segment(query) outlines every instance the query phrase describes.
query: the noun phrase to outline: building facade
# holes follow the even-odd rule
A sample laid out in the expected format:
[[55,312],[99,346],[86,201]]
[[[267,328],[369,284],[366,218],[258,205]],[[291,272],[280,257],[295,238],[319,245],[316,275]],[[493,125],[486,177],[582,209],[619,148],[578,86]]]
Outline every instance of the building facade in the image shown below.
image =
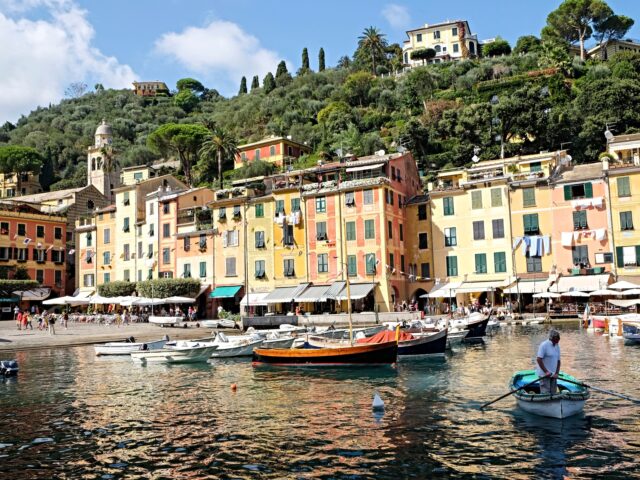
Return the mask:
[[145,81],[141,82],[133,82],[134,89],[134,93],[139,96],[148,97],[152,97],[158,95],[169,95],[169,89],[165,82],[157,81]]
[[408,39],[403,42],[403,60],[405,65],[412,67],[424,65],[426,61],[418,59],[412,59],[412,53],[424,49],[433,49],[437,55],[428,62],[433,63],[439,63],[445,61],[459,60],[478,57],[480,46],[476,35],[472,34],[468,22],[464,20],[457,20],[422,26],[416,29],[407,31]]
[[235,158],[235,168],[239,168],[246,164],[259,160],[272,163],[279,167],[290,167],[301,156],[311,152],[311,148],[303,143],[295,141],[289,136],[285,137],[277,137],[273,136],[259,141],[238,146],[238,153]]

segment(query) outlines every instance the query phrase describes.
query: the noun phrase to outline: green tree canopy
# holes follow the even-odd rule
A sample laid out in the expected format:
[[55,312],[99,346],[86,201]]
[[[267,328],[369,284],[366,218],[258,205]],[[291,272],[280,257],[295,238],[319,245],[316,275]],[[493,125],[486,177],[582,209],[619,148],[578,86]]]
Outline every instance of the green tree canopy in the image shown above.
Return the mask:
[[377,75],[377,65],[383,63],[386,58],[385,55],[385,49],[388,45],[384,34],[376,27],[371,26],[366,28],[358,38],[358,49],[355,55],[356,58],[364,56],[366,58],[370,61],[371,71],[373,75]]
[[178,155],[187,184],[193,185],[192,172],[192,167],[196,162],[198,153],[209,132],[203,125],[197,124],[179,124],[171,123],[160,126],[147,137],[147,144],[150,149],[166,157],[173,155]]
[[415,50],[411,52],[410,57],[413,60],[422,60],[423,64],[427,63],[429,60],[433,59],[436,55],[436,51],[432,48],[424,48],[422,49]]
[[511,48],[508,42],[502,38],[498,37],[493,42],[482,45],[482,52],[485,57],[492,57],[505,55],[509,55],[511,52]]
[[252,92],[257,89],[258,89],[260,85],[259,83],[259,79],[258,75],[255,75],[252,80],[251,86],[251,90]]
[[585,41],[590,38],[594,30],[594,26],[599,24],[612,15],[613,13],[607,3],[602,0],[564,0],[562,4],[555,10],[550,13],[547,18],[547,26],[559,37],[572,44],[578,42],[580,47],[581,59],[586,59],[585,48]]
[[287,85],[291,82],[292,78],[287,68],[286,64],[284,60],[282,60],[277,67],[275,78],[275,82],[277,87],[283,87]]
[[232,165],[235,157],[238,153],[238,144],[237,140],[230,131],[215,124],[211,124],[208,129],[208,135],[200,150],[201,162],[198,169],[202,172],[212,172],[211,164],[213,159],[217,158],[217,168],[219,183],[219,188],[223,188],[223,159]]
[[173,99],[174,104],[183,110],[187,113],[192,112],[197,107],[199,103],[199,99],[191,90],[187,89],[183,89],[176,94]]
[[98,286],[98,293],[103,296],[108,297],[129,296],[133,294],[136,290],[136,283],[127,281],[110,281],[112,282],[105,283]]
[[601,44],[606,44],[608,41],[623,38],[630,29],[635,23],[632,18],[621,15],[617,15],[612,13],[612,14],[598,22],[594,25],[595,33],[594,37]]
[[268,94],[276,88],[276,84],[275,79],[272,73],[268,72],[263,80],[263,89],[266,94]]
[[318,71],[321,72],[325,70],[325,53],[323,48],[321,47],[318,54]]
[[311,71],[310,66],[308,51],[308,50],[305,46],[302,51],[301,67],[298,71],[298,75],[303,75],[310,72]]
[[173,296],[187,296],[194,297],[200,292],[200,283],[199,279],[187,278],[170,279],[163,278],[137,282],[136,289],[139,296],[151,298],[165,298]]
[[246,94],[247,92],[247,81],[245,76],[244,75],[241,79],[239,90],[239,95]]
[[513,50],[513,54],[525,54],[533,52],[536,52],[541,50],[542,41],[537,37],[533,35],[526,35],[518,38],[516,45]]
[[176,86],[178,91],[189,90],[195,94],[202,94],[206,89],[203,84],[199,81],[195,79],[191,78],[183,78],[178,80]]

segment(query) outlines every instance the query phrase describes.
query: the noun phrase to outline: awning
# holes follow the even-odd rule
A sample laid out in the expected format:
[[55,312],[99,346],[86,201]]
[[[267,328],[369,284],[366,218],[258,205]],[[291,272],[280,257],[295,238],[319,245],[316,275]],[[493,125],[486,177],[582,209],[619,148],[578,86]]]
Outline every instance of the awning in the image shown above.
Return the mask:
[[640,305],[640,299],[626,299],[622,300],[614,299],[610,299],[606,301],[613,305],[621,307],[626,308],[636,305]]
[[[349,292],[349,296],[351,300],[356,300],[364,298],[372,291],[376,284],[374,283],[368,283],[364,284],[350,284]],[[347,300],[347,290],[345,284],[345,287],[336,298],[336,300]]]
[[462,282],[451,282],[445,283],[437,284],[432,288],[428,294],[428,298],[442,298],[455,297],[457,288],[461,286]]
[[307,302],[311,303],[320,302],[326,302],[326,293],[329,288],[332,288],[328,285],[314,285],[309,287],[296,297],[294,299],[295,302]]
[[458,293],[480,293],[494,291],[504,286],[505,284],[505,280],[498,280],[496,281],[465,282],[455,291]]
[[42,287],[24,291],[17,291],[11,292],[15,295],[19,296],[24,301],[39,301],[47,299],[51,293],[51,289],[46,287]]
[[331,285],[325,293],[322,301],[332,300],[336,300],[336,298],[345,287],[346,283],[345,281],[336,281]]
[[268,294],[263,300],[267,304],[289,303],[293,301],[298,296],[308,287],[309,283],[304,283],[297,286],[285,287],[276,288],[276,289]]
[[7,297],[3,298],[0,298],[0,303],[16,303],[20,301],[20,297]]
[[587,275],[565,276],[559,278],[554,285],[551,286],[550,291],[562,293],[573,290],[588,292],[607,288],[610,280],[610,273],[605,274],[595,275]]
[[209,298],[232,298],[236,296],[236,295],[243,286],[219,286],[214,289],[211,293]]
[[198,293],[195,298],[197,298],[201,295],[207,290],[210,288],[210,285],[205,285],[207,286],[201,286],[201,287]]
[[519,291],[520,294],[529,294],[540,293],[547,290],[549,286],[550,282],[547,278],[544,279],[528,280],[519,280],[517,284],[515,283],[508,288],[504,289],[502,293],[508,294],[512,294],[516,295]]
[[366,165],[365,166],[353,167],[347,168],[346,171],[348,174],[349,172],[364,171],[371,170],[383,167],[385,165],[381,163],[380,164]]
[[261,293],[250,293],[242,298],[240,305],[245,307],[250,306],[265,306],[268,304],[264,300],[269,293],[270,292],[263,292]]

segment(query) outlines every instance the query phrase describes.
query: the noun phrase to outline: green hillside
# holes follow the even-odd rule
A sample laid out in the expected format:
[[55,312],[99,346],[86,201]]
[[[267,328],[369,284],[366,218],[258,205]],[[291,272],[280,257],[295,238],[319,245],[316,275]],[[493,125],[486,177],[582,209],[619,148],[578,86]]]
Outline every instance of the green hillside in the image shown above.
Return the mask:
[[[622,53],[606,62],[574,58],[568,54],[567,44],[552,38],[543,42],[533,37],[522,37],[513,54],[419,67],[401,75],[386,75],[402,61],[398,46],[384,44],[374,70],[363,42],[351,58],[344,57],[337,67],[315,72],[306,67],[292,77],[282,62],[275,76],[270,74],[264,79],[253,78],[251,91],[226,99],[192,79],[183,79],[170,97],[138,98],[130,91],[101,89],[37,110],[20,119],[15,126],[6,123],[0,130],[0,142],[33,147],[44,156],[43,181],[57,189],[84,183],[86,150],[102,117],[112,124],[118,161],[123,166],[147,163],[161,156],[147,145],[147,137],[159,127],[169,123],[218,125],[243,143],[271,135],[288,135],[311,146],[314,153],[300,164],[313,164],[318,157],[335,156],[337,152],[365,155],[380,149],[393,151],[400,146],[412,150],[422,172],[468,164],[476,149],[481,159],[498,158],[502,137],[506,156],[566,148],[577,161],[594,161],[606,147],[604,133],[608,123],[616,135],[640,130],[640,54]],[[197,183],[207,183],[216,175],[196,175]],[[217,169],[215,162],[203,162],[199,170]],[[232,169],[232,162],[226,157],[223,170]],[[497,55],[505,51],[498,48],[484,52]]]

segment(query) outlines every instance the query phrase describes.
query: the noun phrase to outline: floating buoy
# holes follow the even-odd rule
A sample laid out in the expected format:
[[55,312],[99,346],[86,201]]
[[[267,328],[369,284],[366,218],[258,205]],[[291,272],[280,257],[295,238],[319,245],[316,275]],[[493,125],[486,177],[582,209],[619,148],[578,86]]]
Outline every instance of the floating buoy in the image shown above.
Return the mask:
[[384,403],[381,398],[377,392],[375,392],[372,404],[372,409],[375,410],[384,410]]
[[234,382],[232,385],[231,383],[231,390],[235,392],[237,390],[237,386]]

